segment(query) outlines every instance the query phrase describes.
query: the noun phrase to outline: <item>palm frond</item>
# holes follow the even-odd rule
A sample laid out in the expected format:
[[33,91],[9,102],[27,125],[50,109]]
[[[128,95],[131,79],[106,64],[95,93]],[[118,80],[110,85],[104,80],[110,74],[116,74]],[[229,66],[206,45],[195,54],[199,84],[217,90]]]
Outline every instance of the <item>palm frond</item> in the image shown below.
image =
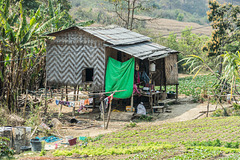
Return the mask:
[[40,26],[35,32],[39,34],[40,33],[47,29],[47,27],[48,27],[56,20],[61,18],[65,13],[66,12],[62,12],[62,13],[50,19]]
[[24,44],[29,41],[29,40],[34,32],[36,27],[38,27],[36,26],[40,24],[37,23],[33,25],[26,34],[23,38],[21,42],[21,45]]

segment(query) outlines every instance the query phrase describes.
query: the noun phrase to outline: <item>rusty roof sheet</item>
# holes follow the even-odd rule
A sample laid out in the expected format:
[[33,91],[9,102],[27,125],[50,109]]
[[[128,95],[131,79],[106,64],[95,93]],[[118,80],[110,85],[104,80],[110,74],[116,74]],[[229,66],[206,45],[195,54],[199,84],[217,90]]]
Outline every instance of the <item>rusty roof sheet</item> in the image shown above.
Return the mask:
[[163,46],[159,45],[155,43],[149,42],[145,42],[136,44],[128,45],[123,45],[119,46],[107,45],[106,46],[110,47],[128,54],[133,56],[142,60],[145,59],[147,59],[151,61],[154,60],[168,56],[168,54],[176,53],[180,53],[179,52]]

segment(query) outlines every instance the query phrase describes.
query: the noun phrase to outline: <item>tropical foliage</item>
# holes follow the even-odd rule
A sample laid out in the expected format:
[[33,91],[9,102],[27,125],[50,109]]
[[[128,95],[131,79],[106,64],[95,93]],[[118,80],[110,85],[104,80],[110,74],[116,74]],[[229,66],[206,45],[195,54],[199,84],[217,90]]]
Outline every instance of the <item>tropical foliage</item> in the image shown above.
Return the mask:
[[41,4],[36,11],[24,9],[22,0],[15,4],[10,3],[10,0],[0,0],[0,18],[1,22],[0,27],[0,79],[1,77],[0,86],[0,99],[3,106],[7,106],[10,111],[16,110],[17,96],[25,91],[25,89],[37,89],[42,86],[43,86],[45,74],[45,55],[46,49],[45,42],[46,38],[45,34],[49,32],[53,32],[68,27],[74,23],[69,16],[64,22],[63,19],[67,14],[61,7],[60,2],[57,6],[53,6],[52,0],[49,0],[47,5]]

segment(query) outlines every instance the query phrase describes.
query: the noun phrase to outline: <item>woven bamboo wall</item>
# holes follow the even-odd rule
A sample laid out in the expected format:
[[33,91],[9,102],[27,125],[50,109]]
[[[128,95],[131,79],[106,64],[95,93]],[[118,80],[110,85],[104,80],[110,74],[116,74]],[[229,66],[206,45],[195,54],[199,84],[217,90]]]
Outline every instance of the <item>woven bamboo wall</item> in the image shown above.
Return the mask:
[[83,31],[77,30],[72,30],[61,33],[58,33],[55,40],[51,40],[47,42],[47,60],[46,64],[47,76],[47,80],[49,83],[74,86],[82,84],[82,72],[84,68],[94,68],[93,84],[97,86],[104,84],[105,59],[103,41]]
[[177,58],[177,54],[170,54],[169,56],[165,57],[165,67],[166,83],[168,85],[173,85],[178,84],[178,73]]
[[165,75],[165,71],[164,58],[163,58],[156,60],[156,73],[153,74],[153,83],[154,81],[156,86],[161,86],[159,85],[164,86],[165,84],[166,79]]

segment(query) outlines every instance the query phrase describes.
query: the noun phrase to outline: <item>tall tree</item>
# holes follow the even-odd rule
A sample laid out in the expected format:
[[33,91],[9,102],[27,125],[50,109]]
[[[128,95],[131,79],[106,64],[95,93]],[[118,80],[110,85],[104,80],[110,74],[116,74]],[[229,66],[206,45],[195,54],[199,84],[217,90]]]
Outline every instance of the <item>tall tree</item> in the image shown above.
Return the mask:
[[137,18],[135,14],[136,14],[137,11],[145,11],[150,10],[154,7],[148,5],[150,1],[151,0],[109,0],[109,1],[113,6],[113,11],[122,22],[124,27],[131,30],[133,29],[133,25],[135,20],[147,20],[145,19]]
[[[210,11],[207,12],[208,18],[208,19],[211,23],[211,25],[213,29],[212,36],[211,40],[207,42],[205,48],[204,46],[203,50],[208,52],[208,56],[215,56],[220,55],[225,53],[227,45],[234,45],[235,42],[240,40],[240,29],[239,31],[240,23],[240,16],[239,18],[240,12],[240,8],[239,6],[235,6],[231,4],[220,4],[215,0],[209,0],[209,5]],[[222,58],[220,58],[221,62],[220,63],[219,72],[221,75],[222,69]]]

